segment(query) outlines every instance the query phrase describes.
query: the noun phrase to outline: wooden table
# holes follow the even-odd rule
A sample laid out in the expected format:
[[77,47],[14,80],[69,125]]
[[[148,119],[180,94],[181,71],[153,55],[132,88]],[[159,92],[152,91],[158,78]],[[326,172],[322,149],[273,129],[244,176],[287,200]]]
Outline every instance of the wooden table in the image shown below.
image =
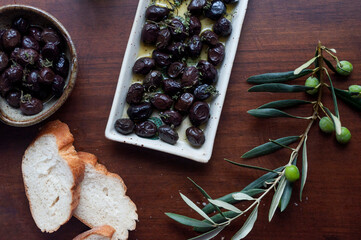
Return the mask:
[[[327,46],[337,49],[339,58],[353,62],[354,72],[347,80],[335,80],[335,85],[346,89],[349,85],[360,83],[361,67],[361,2],[352,0],[307,1],[261,0],[250,0],[216,139],[212,158],[208,164],[201,164],[167,154],[109,141],[103,135],[111,106],[119,72],[138,1],[130,0],[2,0],[0,4],[20,3],[32,5],[50,12],[64,24],[74,40],[79,55],[79,73],[76,86],[71,96],[65,104],[51,119],[60,119],[68,124],[76,139],[75,145],[77,149],[94,153],[109,170],[120,174],[128,187],[128,194],[138,206],[139,221],[136,230],[130,233],[130,239],[186,239],[196,235],[190,228],[176,223],[164,215],[164,212],[173,212],[197,218],[197,214],[180,199],[179,192],[183,193],[199,204],[207,202],[185,177],[191,177],[215,198],[239,190],[264,173],[236,167],[225,162],[224,157],[240,162],[240,156],[249,149],[272,138],[301,134],[306,125],[306,121],[283,119],[261,120],[248,115],[246,111],[269,101],[294,96],[290,95],[259,93],[247,93],[249,86],[245,81],[249,76],[270,71],[286,71],[294,69],[311,57],[319,39]],[[312,128],[308,141],[309,161],[309,173],[302,203],[298,194],[300,183],[296,183],[295,190],[288,208],[282,213],[277,212],[272,222],[268,223],[268,211],[271,200],[270,195],[261,202],[257,223],[247,239],[311,239],[340,240],[360,238],[361,193],[360,189],[361,175],[360,150],[361,134],[360,113],[354,111],[342,102],[339,102],[343,124],[349,128],[353,134],[351,142],[345,146],[339,145],[334,138],[322,134],[316,125]],[[25,149],[35,136],[41,124],[26,128],[13,128],[0,123],[0,239],[25,239],[32,240],[47,239],[58,240],[71,239],[88,228],[74,218],[53,234],[41,233],[32,219],[25,195],[21,172],[21,159]],[[289,151],[283,150],[275,154],[247,161],[247,163],[274,169],[288,162]],[[229,239],[241,226],[245,218],[233,223],[214,239]],[[309,115],[311,110],[307,108],[301,108],[299,115]],[[332,105],[327,93],[325,104]],[[306,94],[295,94],[302,99]]]

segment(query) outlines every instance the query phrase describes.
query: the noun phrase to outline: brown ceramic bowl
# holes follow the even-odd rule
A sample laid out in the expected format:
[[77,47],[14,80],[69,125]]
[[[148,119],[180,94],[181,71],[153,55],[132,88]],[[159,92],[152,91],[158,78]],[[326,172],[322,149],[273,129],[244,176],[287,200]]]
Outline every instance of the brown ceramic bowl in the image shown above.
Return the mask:
[[50,116],[59,109],[69,96],[75,84],[77,73],[77,57],[75,47],[68,32],[65,28],[55,17],[44,11],[34,7],[24,5],[14,4],[0,7],[0,29],[10,27],[13,20],[17,17],[22,16],[28,20],[33,25],[38,25],[42,27],[52,27],[57,30],[62,36],[66,43],[65,53],[70,63],[68,77],[67,76],[64,92],[60,98],[53,98],[44,102],[44,107],[42,111],[36,115],[28,116],[23,115],[19,109],[15,109],[9,106],[4,98],[0,97],[0,120],[6,124],[19,127],[24,127],[33,125],[42,121]]

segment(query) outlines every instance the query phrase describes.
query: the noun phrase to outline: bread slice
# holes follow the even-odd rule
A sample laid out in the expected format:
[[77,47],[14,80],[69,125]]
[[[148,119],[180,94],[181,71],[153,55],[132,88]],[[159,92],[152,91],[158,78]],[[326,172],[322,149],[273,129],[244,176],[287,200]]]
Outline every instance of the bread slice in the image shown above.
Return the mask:
[[104,226],[97,227],[89,230],[79,235],[72,240],[110,240],[112,237],[115,231],[116,230],[112,227],[108,225],[102,225]]
[[79,158],[74,148],[73,143],[74,139],[67,125],[57,120],[49,123],[45,126],[34,141],[30,145],[25,152],[22,162],[22,171],[26,194],[28,199],[32,216],[37,226],[43,231],[51,233],[57,230],[61,225],[65,223],[71,218],[73,210],[77,207],[79,200],[79,183],[82,181],[84,173],[84,164]]
[[104,225],[111,225],[116,231],[113,236],[112,240],[122,240],[128,238],[128,230],[134,230],[136,225],[136,221],[138,218],[136,206],[126,194],[126,187],[122,179],[117,174],[109,173],[105,167],[97,162],[97,158],[93,154],[81,152],[77,154],[85,164],[85,170],[84,179],[81,184],[81,191],[79,204],[77,208],[74,212],[74,216],[88,226],[92,228]]

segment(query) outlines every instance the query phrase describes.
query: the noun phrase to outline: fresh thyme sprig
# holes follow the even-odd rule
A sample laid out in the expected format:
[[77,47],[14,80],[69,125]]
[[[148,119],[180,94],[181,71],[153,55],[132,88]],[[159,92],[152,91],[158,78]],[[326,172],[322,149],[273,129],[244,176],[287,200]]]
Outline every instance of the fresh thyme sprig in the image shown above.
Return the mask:
[[154,24],[158,26],[162,29],[163,28],[167,28],[167,27],[172,29],[177,33],[182,33],[188,36],[190,34],[186,31],[184,31],[179,27],[175,27],[170,24],[171,20],[168,19],[163,21],[157,22],[150,20],[148,20],[146,21]]
[[[309,101],[296,99],[280,100],[265,104],[256,109],[251,109],[248,113],[256,117],[268,118],[277,117],[284,117],[295,118],[309,121],[306,128],[300,136],[289,136],[273,140],[256,147],[244,154],[241,158],[253,158],[269,154],[283,148],[291,151],[289,158],[282,166],[273,170],[262,167],[240,163],[225,159],[228,162],[237,166],[268,172],[240,191],[232,193],[213,200],[208,193],[192,180],[191,181],[209,202],[202,210],[182,193],[180,197],[205,220],[199,220],[172,213],[166,213],[167,216],[180,223],[193,227],[195,231],[204,233],[191,239],[206,240],[214,237],[233,221],[249,212],[251,212],[241,228],[231,239],[236,240],[245,238],[252,229],[257,219],[258,209],[261,200],[269,194],[274,193],[269,210],[268,218],[271,222],[277,208],[284,211],[290,200],[293,189],[293,182],[301,176],[296,166],[298,157],[302,155],[302,170],[300,190],[299,195],[302,202],[302,194],[307,178],[308,167],[307,146],[308,135],[315,121],[321,118],[321,114],[325,115],[332,122],[336,137],[343,134],[343,128],[341,124],[337,100],[337,96],[361,111],[361,100],[349,92],[335,88],[326,66],[331,70],[337,73],[337,68],[342,67],[341,63],[335,55],[336,50],[325,47],[319,41],[315,56],[294,71],[279,73],[269,73],[251,77],[246,81],[257,85],[250,88],[249,92],[306,92],[312,94],[318,93],[315,101]],[[303,104],[311,104],[313,113],[307,117],[294,116],[278,109],[297,106]],[[333,112],[323,104],[323,88],[329,89],[333,100]],[[313,75],[308,78],[305,85],[291,85],[283,83],[297,79],[309,74]],[[336,68],[325,58],[324,53],[330,55],[336,62]],[[248,206],[243,210],[234,205],[240,202],[249,202]],[[298,142],[294,148],[288,146],[294,142]],[[312,64],[316,66],[312,69],[307,69]],[[306,84],[310,78],[313,84]]]

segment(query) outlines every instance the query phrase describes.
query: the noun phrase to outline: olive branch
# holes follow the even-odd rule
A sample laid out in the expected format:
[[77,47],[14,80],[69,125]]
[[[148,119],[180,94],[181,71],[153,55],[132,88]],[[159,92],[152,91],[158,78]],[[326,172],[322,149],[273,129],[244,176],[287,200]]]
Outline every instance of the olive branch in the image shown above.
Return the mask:
[[[252,229],[257,219],[259,203],[267,195],[273,193],[273,198],[269,209],[268,220],[271,221],[278,207],[282,213],[289,204],[293,189],[293,183],[301,177],[301,183],[299,193],[302,202],[302,194],[307,178],[308,167],[307,146],[308,135],[315,121],[320,119],[320,128],[325,132],[336,132],[336,139],[341,143],[347,143],[352,136],[342,126],[337,101],[337,97],[361,111],[361,99],[354,96],[355,92],[338,89],[334,87],[326,65],[332,71],[341,75],[346,75],[345,71],[350,73],[349,69],[345,69],[348,63],[347,61],[339,61],[335,55],[336,50],[327,48],[319,42],[316,51],[315,56],[293,71],[278,73],[269,73],[253,76],[247,79],[247,83],[256,84],[247,91],[252,92],[275,92],[279,93],[306,92],[313,95],[317,93],[316,101],[309,101],[297,99],[280,100],[267,103],[255,109],[249,110],[248,113],[255,117],[264,118],[286,117],[310,121],[301,135],[284,137],[274,140],[270,138],[268,142],[256,147],[241,156],[245,159],[259,157],[272,153],[283,148],[290,150],[290,156],[287,163],[274,170],[240,163],[225,159],[229,163],[238,166],[267,172],[238,192],[234,192],[219,198],[214,199],[192,179],[188,178],[209,202],[202,210],[187,197],[180,192],[181,197],[189,207],[202,216],[203,221],[174,213],[164,213],[170,218],[184,225],[191,226],[196,232],[203,233],[189,240],[206,240],[214,237],[233,221],[249,212],[251,212],[239,230],[233,235],[232,240],[244,239]],[[312,114],[308,116],[295,116],[281,110],[282,109],[305,104],[312,105]],[[322,103],[324,88],[330,90],[333,101],[333,112]],[[306,81],[305,85],[292,85],[284,83],[307,75],[312,75]],[[301,176],[296,165],[298,156],[302,156],[302,167]],[[234,205],[241,202],[249,204],[243,211]],[[335,68],[330,61],[325,58],[325,52],[337,62]],[[328,120],[328,126],[321,125],[322,120]],[[295,148],[289,147],[292,143],[298,142]],[[308,69],[311,64],[315,64],[313,69]],[[321,114],[326,115],[321,119]],[[356,96],[361,95],[360,91]]]

